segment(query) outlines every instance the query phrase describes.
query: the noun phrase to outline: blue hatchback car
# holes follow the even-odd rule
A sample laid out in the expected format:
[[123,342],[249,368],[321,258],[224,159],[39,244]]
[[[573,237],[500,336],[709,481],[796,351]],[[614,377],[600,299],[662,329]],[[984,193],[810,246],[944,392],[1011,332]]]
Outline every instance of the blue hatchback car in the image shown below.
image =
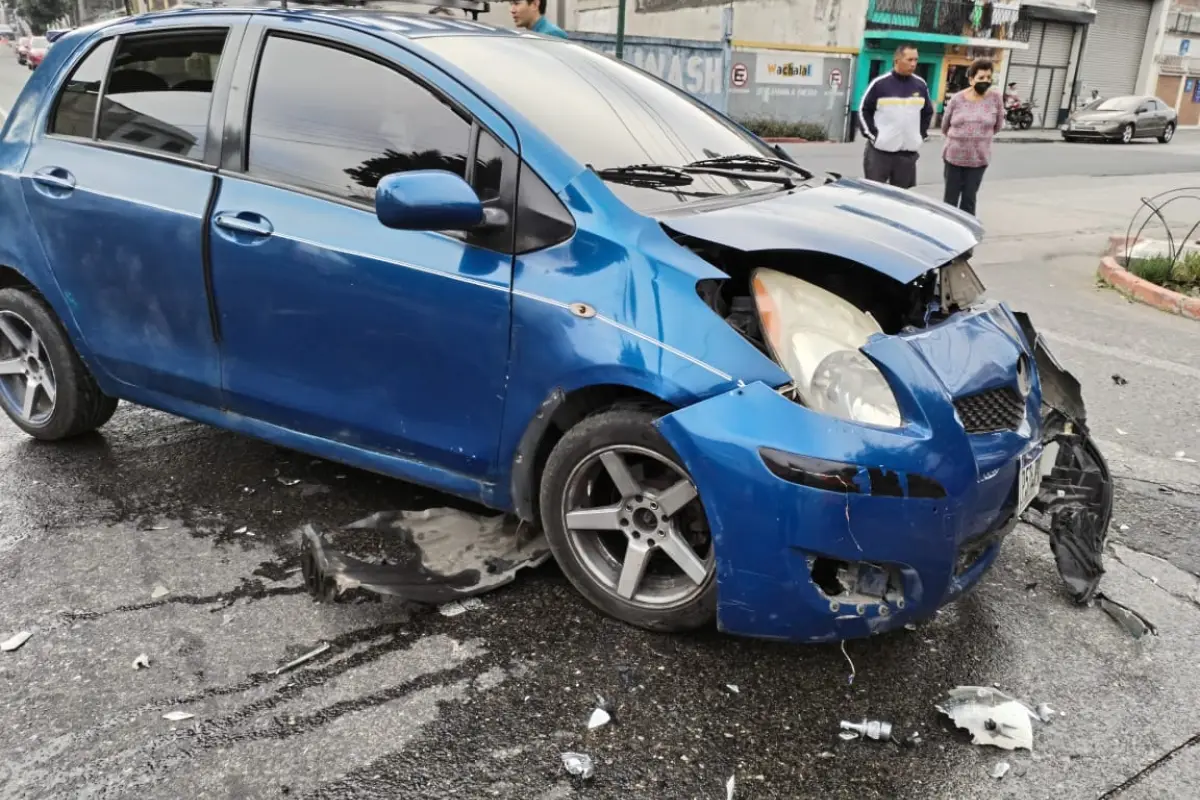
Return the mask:
[[983,232],[974,218],[905,190],[808,171],[722,115],[646,73],[573,42],[496,29],[464,18],[310,9],[183,10],[118,20],[63,34],[23,91],[0,133],[0,405],[32,437],[53,442],[100,428],[123,399],[462,496],[540,524],[564,573],[591,602],[612,616],[655,631],[712,625],[737,634],[811,642],[867,636],[928,616],[978,582],[1027,507],[1049,514],[1055,555],[1077,601],[1095,594],[1112,500],[1108,469],[1088,437],[1078,383],[1057,365],[1027,319],[986,296],[967,259]]

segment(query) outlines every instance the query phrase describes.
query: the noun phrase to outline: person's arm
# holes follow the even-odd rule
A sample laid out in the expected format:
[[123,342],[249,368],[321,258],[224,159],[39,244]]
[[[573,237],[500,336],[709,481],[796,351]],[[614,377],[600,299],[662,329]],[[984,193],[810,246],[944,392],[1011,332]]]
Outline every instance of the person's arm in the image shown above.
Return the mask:
[[879,91],[878,87],[879,79],[872,81],[864,95],[860,106],[859,117],[860,129],[869,141],[874,142],[878,132],[875,120],[875,115]]
[[941,123],[941,129],[944,134],[949,134],[951,124],[951,120],[956,104],[957,95],[954,95],[946,104],[944,110]]
[[1000,133],[1003,129],[1006,119],[1005,106],[1003,100],[998,100],[995,104],[995,109],[996,119],[994,129],[994,134]]
[[921,112],[920,125],[921,136],[924,141],[928,136],[928,132],[934,111],[930,93],[927,85],[924,85],[924,105]]

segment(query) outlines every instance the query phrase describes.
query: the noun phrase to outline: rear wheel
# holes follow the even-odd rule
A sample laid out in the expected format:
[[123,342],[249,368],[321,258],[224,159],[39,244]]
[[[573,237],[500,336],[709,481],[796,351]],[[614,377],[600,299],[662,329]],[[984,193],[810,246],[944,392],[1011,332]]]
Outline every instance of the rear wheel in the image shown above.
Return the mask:
[[697,490],[675,453],[654,426],[656,415],[644,409],[613,409],[583,420],[563,436],[549,457],[542,477],[540,503],[543,524],[553,553],[568,579],[588,600],[609,615],[636,626],[655,631],[683,631],[710,625],[716,616],[715,554],[711,534]]
[[118,401],[103,394],[90,373],[80,359],[53,313],[41,298],[22,289],[0,289],[0,406],[15,424],[34,438],[49,441],[65,439],[91,431],[105,424],[113,415]]
[[1158,141],[1163,144],[1170,142],[1173,137],[1176,127],[1174,123],[1171,123],[1166,126],[1163,133],[1158,137]]

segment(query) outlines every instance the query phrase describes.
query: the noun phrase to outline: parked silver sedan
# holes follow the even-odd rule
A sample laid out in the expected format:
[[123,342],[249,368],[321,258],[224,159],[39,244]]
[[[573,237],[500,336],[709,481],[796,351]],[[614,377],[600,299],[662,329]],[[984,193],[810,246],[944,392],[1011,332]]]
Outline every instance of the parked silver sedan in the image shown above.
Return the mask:
[[1130,142],[1136,138],[1157,138],[1160,143],[1167,143],[1173,138],[1177,125],[1177,112],[1158,99],[1150,96],[1130,95],[1097,100],[1074,112],[1061,127],[1062,136],[1067,142],[1085,139]]

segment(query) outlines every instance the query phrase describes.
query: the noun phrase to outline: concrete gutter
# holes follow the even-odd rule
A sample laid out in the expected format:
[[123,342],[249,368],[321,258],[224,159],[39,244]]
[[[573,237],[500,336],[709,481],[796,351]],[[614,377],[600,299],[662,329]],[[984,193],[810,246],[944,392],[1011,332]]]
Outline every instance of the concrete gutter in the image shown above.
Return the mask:
[[1098,278],[1124,295],[1138,301],[1164,311],[1200,321],[1200,298],[1188,296],[1157,285],[1143,279],[1126,270],[1117,260],[1117,254],[1136,242],[1123,236],[1110,237],[1107,253],[1102,257],[1098,272]]

